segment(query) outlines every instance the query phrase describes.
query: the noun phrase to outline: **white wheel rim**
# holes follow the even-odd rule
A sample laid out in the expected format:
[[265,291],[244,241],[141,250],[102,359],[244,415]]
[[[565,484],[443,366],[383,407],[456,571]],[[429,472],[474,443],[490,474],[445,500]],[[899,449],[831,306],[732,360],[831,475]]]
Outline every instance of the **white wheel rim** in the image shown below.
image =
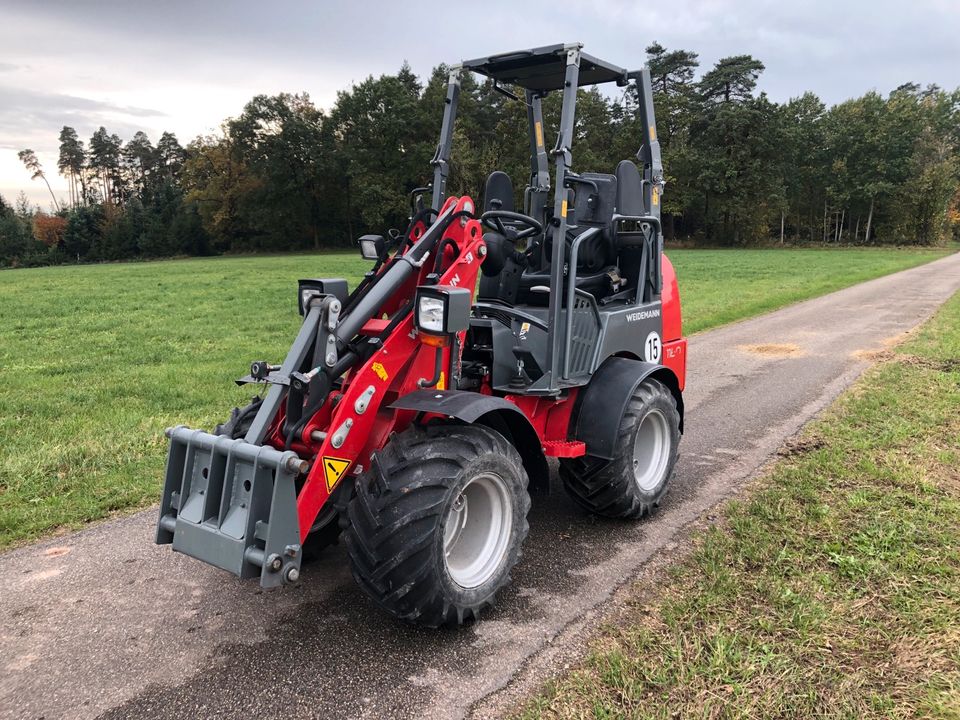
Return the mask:
[[478,587],[491,578],[500,567],[508,551],[512,527],[512,497],[504,480],[496,474],[485,473],[477,476],[467,483],[451,504],[445,519],[443,545],[445,565],[450,576],[459,586],[466,588]]
[[635,481],[642,491],[649,492],[653,490],[661,483],[670,459],[670,434],[666,418],[660,410],[652,409],[642,419],[636,433],[633,454],[633,466]]

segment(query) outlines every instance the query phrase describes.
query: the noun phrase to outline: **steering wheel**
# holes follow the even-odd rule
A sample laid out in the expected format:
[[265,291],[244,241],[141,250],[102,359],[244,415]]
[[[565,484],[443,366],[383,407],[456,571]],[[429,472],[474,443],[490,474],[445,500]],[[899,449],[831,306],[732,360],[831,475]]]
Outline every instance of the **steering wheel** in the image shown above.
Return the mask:
[[[502,210],[488,210],[481,215],[480,220],[482,225],[498,232],[514,241],[531,237],[543,233],[543,225],[532,217],[519,213]],[[512,229],[509,235],[502,221],[520,224],[525,227],[519,230]]]

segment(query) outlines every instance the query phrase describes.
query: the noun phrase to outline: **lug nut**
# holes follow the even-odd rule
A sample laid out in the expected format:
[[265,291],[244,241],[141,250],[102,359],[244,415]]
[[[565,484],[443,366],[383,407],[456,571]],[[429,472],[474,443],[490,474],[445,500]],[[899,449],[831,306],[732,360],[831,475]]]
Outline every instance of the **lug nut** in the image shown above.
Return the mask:
[[300,574],[299,569],[295,566],[290,566],[286,571],[284,577],[285,581],[289,583],[296,583],[299,579]]
[[267,565],[268,569],[272,572],[278,572],[282,567],[282,559],[279,554],[273,553],[267,559]]

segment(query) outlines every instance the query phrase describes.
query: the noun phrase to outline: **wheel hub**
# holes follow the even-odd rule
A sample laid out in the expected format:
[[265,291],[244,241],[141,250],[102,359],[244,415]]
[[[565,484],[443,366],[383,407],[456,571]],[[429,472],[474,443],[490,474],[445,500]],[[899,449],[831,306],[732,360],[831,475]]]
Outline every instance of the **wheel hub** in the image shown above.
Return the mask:
[[633,459],[634,478],[639,488],[646,492],[651,492],[660,484],[668,466],[671,452],[669,427],[665,416],[659,409],[651,409],[641,420],[635,436]]
[[459,585],[466,588],[478,587],[496,574],[508,552],[512,526],[512,499],[505,481],[500,476],[493,473],[483,473],[470,480],[451,503],[444,522],[443,552],[446,568],[451,578]]

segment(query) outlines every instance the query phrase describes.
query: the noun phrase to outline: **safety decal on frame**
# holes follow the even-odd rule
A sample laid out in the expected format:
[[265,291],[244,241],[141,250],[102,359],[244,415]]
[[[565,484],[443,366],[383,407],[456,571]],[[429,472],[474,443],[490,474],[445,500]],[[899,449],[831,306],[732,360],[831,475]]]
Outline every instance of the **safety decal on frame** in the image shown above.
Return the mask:
[[323,465],[326,484],[328,492],[332,491],[341,478],[345,473],[350,464],[349,460],[327,456],[323,456]]
[[383,381],[388,381],[389,376],[384,366],[380,362],[375,362],[371,367],[374,373]]

